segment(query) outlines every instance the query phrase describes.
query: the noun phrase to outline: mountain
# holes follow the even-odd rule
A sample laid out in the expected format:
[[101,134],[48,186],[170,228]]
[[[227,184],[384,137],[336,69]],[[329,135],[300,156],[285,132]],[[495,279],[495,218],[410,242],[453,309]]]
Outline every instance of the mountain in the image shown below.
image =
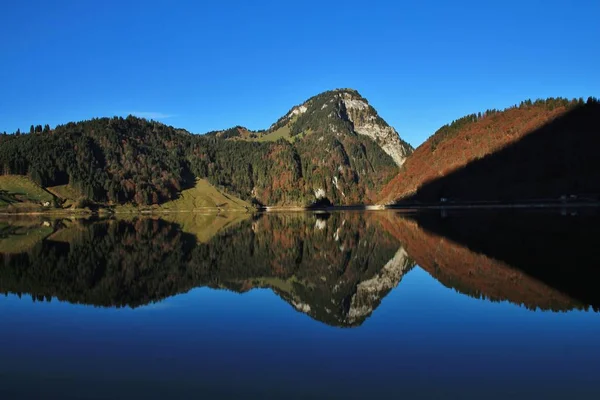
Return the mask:
[[600,163],[596,153],[600,143],[600,105],[595,98],[570,100],[559,98],[533,101],[528,100],[502,111],[492,110],[466,116],[444,126],[419,146],[403,166],[399,174],[383,189],[379,199],[379,203],[390,204],[400,201],[407,202],[438,202],[442,199],[453,202],[492,201],[534,201],[540,199],[558,199],[565,196],[591,196],[595,198],[600,194]]
[[[178,198],[183,189],[193,187],[199,179],[204,179],[226,195],[232,195],[254,204],[274,206],[309,206],[315,204],[351,205],[373,202],[382,188],[397,172],[412,148],[400,139],[397,134],[355,90],[343,89],[322,93],[293,108],[267,130],[252,132],[240,126],[228,130],[198,135],[153,121],[132,117],[98,118],[86,121],[74,122],[24,135],[0,135],[0,174],[25,175],[43,189],[61,187],[51,193],[76,192],[83,199],[105,205],[130,203],[137,205],[161,204]],[[13,201],[15,197],[6,190],[1,193],[3,202]]]
[[[296,204],[307,205],[317,202],[345,205],[370,203],[375,201],[381,187],[391,179],[398,167],[402,165],[414,149],[400,138],[395,130],[387,124],[358,92],[352,89],[339,89],[322,93],[309,99],[303,103],[293,107],[266,130],[252,131],[240,126],[221,131],[209,132],[207,136],[229,142],[278,143],[281,152],[290,151],[292,161],[288,160],[295,168],[278,175],[278,179],[286,181],[273,185],[260,184],[253,187],[253,195],[264,204],[292,205]],[[274,197],[277,201],[263,202]],[[284,191],[278,189],[282,187],[289,188]]]
[[218,131],[207,133],[216,137],[233,140],[273,141],[283,138],[290,141],[294,141],[305,138],[311,134],[324,135],[332,132],[338,136],[352,134],[364,135],[375,141],[380,148],[393,159],[397,165],[401,166],[414,149],[406,142],[401,139],[395,129],[387,124],[378,114],[376,110],[355,89],[340,89],[325,92],[311,98],[299,105],[295,106],[268,129],[260,131],[252,131],[242,126],[238,126],[222,131]]

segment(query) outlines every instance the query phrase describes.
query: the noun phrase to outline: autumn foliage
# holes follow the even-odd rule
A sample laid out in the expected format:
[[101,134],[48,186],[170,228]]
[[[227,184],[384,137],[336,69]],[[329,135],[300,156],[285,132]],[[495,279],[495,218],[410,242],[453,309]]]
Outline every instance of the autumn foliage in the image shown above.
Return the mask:
[[[483,113],[471,114],[441,128],[421,145],[406,162],[398,175],[383,188],[378,202],[389,204],[401,200],[439,201],[441,196],[446,196],[444,190],[450,186],[450,179],[441,184],[443,180],[452,175],[453,195],[467,200],[474,199],[498,200],[503,197],[516,199],[520,196],[535,197],[535,188],[529,191],[509,186],[518,178],[520,169],[525,176],[530,172],[532,166],[542,168],[545,163],[562,171],[563,179],[569,179],[569,175],[586,168],[582,164],[580,143],[593,136],[599,125],[593,111],[599,107],[595,98],[570,100],[550,98],[533,102],[528,100],[502,111],[490,110]],[[503,193],[484,193],[472,184],[470,188],[457,188],[462,184],[480,183],[485,180],[486,174],[508,182],[504,182]],[[570,186],[563,182],[549,182],[555,178],[541,176],[541,171],[535,183],[547,184],[546,193],[558,193],[561,188]],[[522,140],[535,133],[536,143]],[[468,181],[472,175],[478,175],[478,180]],[[490,156],[502,153],[502,155],[492,160]],[[456,172],[470,168],[461,175]],[[531,186],[534,176],[531,181],[523,183]],[[561,121],[552,126],[552,121]],[[426,191],[434,186],[436,190]],[[568,120],[567,114],[574,115]],[[520,146],[525,142],[529,146]]]

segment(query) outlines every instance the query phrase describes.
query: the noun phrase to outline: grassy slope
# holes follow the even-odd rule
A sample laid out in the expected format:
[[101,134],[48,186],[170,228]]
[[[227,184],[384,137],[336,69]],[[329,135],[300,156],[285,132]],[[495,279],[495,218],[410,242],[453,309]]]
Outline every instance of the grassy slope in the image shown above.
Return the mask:
[[234,196],[223,193],[213,186],[206,179],[197,179],[196,184],[193,188],[183,190],[178,199],[170,201],[160,205],[159,208],[163,210],[170,210],[177,211],[186,210],[213,209],[217,208],[225,210],[245,210],[251,207],[250,204]]
[[278,139],[282,138],[289,141],[291,140],[290,131],[290,126],[289,124],[280,128],[273,132],[267,134],[263,136],[256,139],[254,140],[261,142],[273,141],[277,141]]
[[67,208],[75,204],[77,200],[83,197],[77,190],[73,188],[69,185],[58,185],[60,186],[48,187],[47,186],[46,190],[58,198],[64,201],[63,207]]
[[276,141],[280,139],[284,139],[290,142],[294,142],[301,137],[308,135],[311,131],[304,132],[301,134],[294,137],[290,135],[292,125],[297,121],[298,117],[297,115],[291,118],[286,125],[283,126],[274,131],[265,134],[255,139],[248,139],[253,140],[260,142],[272,142]]
[[[166,203],[160,206],[161,209],[180,212],[166,213],[160,218],[180,224],[183,231],[194,234],[199,242],[206,243],[220,231],[236,224],[250,217],[249,213],[241,212],[251,208],[250,204],[236,197],[223,193],[203,179],[198,179],[194,188],[182,190],[180,198]],[[215,213],[202,213],[192,212],[196,210],[213,210],[217,209],[233,211],[227,214]]]
[[7,204],[11,197],[20,202],[29,203],[34,203],[39,204],[47,201],[52,202],[54,198],[53,195],[36,184],[27,177],[15,175],[4,175],[0,177],[0,191],[6,192],[0,196],[0,200]]
[[[43,202],[53,202],[54,196],[66,202],[62,206],[70,207],[82,196],[79,192],[67,185],[56,186],[45,189],[36,184],[25,176],[12,175],[0,176],[0,206],[10,205],[16,207],[36,206]],[[236,211],[244,211],[251,208],[250,204],[234,196],[223,193],[203,179],[198,179],[194,187],[182,191],[179,198],[151,208],[153,210],[178,211],[207,210],[218,209]],[[137,207],[127,205],[117,206],[117,211],[139,211]]]

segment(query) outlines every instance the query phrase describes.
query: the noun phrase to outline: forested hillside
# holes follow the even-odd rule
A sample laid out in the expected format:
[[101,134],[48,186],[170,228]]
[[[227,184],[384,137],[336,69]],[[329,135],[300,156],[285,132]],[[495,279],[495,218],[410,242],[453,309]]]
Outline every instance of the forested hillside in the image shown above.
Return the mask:
[[528,100],[502,111],[494,110],[468,115],[442,127],[418,148],[403,166],[400,172],[383,190],[379,202],[390,204],[398,201],[411,202],[428,202],[513,201],[555,198],[582,195],[600,196],[600,163],[596,152],[600,145],[600,105],[594,97],[587,100],[554,98],[532,102]]
[[[385,146],[374,137],[356,132],[351,122],[338,111],[327,114],[314,114],[300,125],[294,125],[294,140],[287,140],[282,136],[275,140],[225,140],[237,137],[236,132],[247,132],[240,127],[227,131],[197,135],[156,122],[134,117],[100,118],[57,126],[34,129],[28,134],[1,135],[0,140],[0,174],[26,175],[43,188],[68,185],[70,191],[77,191],[86,199],[103,204],[133,203],[139,205],[159,204],[178,197],[182,189],[193,186],[197,178],[205,178],[217,188],[255,204],[308,206],[317,203],[348,205],[372,202],[381,189],[397,172],[396,163]],[[324,110],[325,101],[337,99],[348,91],[331,91],[310,100]],[[270,131],[276,132],[276,122]]]

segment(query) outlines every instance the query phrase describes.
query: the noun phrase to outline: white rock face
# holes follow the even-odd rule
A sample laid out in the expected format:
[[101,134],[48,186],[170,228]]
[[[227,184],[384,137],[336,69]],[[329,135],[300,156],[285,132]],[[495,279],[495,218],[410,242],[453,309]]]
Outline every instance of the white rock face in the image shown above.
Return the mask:
[[366,101],[354,98],[352,93],[345,92],[342,96],[342,100],[346,108],[349,120],[354,124],[354,129],[357,133],[368,136],[378,143],[385,153],[391,156],[394,161],[398,166],[402,166],[411,150],[401,142],[398,134],[394,128],[386,124],[382,124],[380,119],[378,119],[375,111],[370,107]]
[[315,196],[318,200],[319,199],[326,197],[326,193],[324,189],[323,188],[319,188],[315,190],[314,191]]
[[409,154],[409,150],[400,142],[399,137],[394,128],[387,126],[388,127],[383,127],[377,124],[365,124],[361,126],[355,127],[356,132],[370,137],[377,141],[377,137],[381,139],[380,147],[382,148],[384,152],[391,156],[394,161],[399,167],[402,166]]
[[353,99],[351,94],[347,93],[345,93],[343,97],[343,100],[347,109],[362,110],[368,110],[369,108],[368,104],[364,101],[363,100]]
[[352,323],[371,314],[375,303],[380,299],[382,295],[398,285],[403,276],[410,266],[408,254],[401,246],[392,259],[384,266],[379,274],[368,280],[362,282],[358,284],[356,293],[352,297],[347,319],[348,323]]
[[307,111],[307,107],[305,105],[301,105],[297,107],[296,107],[289,113],[287,117],[290,118],[294,117],[293,116],[302,114],[306,112]]
[[345,193],[340,188],[338,183],[338,179],[337,176],[333,176],[332,181],[332,182],[337,190],[345,197]]

